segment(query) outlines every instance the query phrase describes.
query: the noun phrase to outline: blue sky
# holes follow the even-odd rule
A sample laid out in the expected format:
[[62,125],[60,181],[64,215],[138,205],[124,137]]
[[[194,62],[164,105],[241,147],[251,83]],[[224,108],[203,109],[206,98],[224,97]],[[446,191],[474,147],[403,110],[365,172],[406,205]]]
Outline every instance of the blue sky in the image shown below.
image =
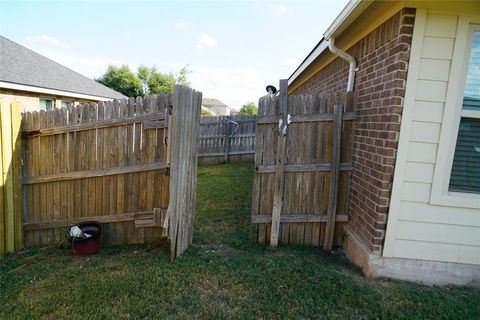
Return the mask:
[[180,2],[154,1],[141,2],[123,1],[85,1],[81,2],[65,1],[0,1],[0,34],[89,77],[97,77],[103,73],[108,64],[128,64],[134,69],[139,65],[156,66],[161,72],[175,72],[187,64],[192,72],[189,77],[193,87],[203,92],[204,97],[217,98],[237,109],[249,101],[256,101],[265,93],[264,89],[267,84],[278,85],[279,78],[287,78],[312,49],[321,38],[323,33],[347,2],[347,0],[299,1],[292,2],[251,1],[184,1]]

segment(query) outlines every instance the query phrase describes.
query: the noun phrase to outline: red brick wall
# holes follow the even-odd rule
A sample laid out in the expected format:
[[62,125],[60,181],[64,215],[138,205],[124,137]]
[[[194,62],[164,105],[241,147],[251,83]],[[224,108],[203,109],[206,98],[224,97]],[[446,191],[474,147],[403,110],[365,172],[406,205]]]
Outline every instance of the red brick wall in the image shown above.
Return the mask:
[[[354,169],[351,177],[348,227],[363,243],[371,252],[380,253],[384,242],[399,134],[402,109],[405,93],[406,80],[415,13],[415,9],[405,8],[369,34],[346,52],[356,58],[358,69],[356,76],[354,90],[357,94],[356,112],[358,116],[354,133],[353,160]],[[348,77],[348,63],[338,58],[304,83],[294,94],[345,91]]]

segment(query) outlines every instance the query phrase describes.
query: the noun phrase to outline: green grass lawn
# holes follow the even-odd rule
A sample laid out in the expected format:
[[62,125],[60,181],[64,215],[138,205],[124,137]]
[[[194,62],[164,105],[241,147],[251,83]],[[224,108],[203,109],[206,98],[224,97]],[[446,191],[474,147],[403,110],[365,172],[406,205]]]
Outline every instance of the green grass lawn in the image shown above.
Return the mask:
[[252,180],[252,163],[199,167],[197,213],[193,245],[176,262],[171,262],[165,248],[142,246],[127,246],[104,248],[100,254],[90,257],[76,257],[71,252],[53,248],[29,251],[21,254],[7,256],[2,262],[0,272],[0,319],[95,319],[190,318],[213,319],[235,318],[244,319],[258,318],[273,319],[480,319],[480,291],[459,287],[434,287],[389,280],[368,280],[340,254],[327,254],[316,248],[294,247],[271,248],[254,244],[254,233],[249,223],[250,191]]

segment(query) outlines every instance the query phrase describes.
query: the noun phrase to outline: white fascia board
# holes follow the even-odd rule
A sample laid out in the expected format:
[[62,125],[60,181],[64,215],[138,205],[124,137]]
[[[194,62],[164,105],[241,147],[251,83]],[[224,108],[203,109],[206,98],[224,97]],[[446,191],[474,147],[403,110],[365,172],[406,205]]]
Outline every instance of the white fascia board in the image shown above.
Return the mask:
[[327,29],[324,34],[324,38],[320,42],[288,79],[288,85],[294,82],[303,71],[326,50],[328,49],[328,41],[332,36],[336,36],[343,31],[366,9],[374,0],[350,0],[349,2]]
[[350,0],[344,8],[324,33],[324,38],[327,39],[338,36],[342,32],[373,2],[373,0]]
[[105,97],[90,95],[71,92],[53,89],[32,86],[19,84],[0,81],[0,89],[10,89],[14,90],[31,92],[45,94],[61,96],[76,98],[88,100],[103,101],[110,101],[114,99],[114,98]]

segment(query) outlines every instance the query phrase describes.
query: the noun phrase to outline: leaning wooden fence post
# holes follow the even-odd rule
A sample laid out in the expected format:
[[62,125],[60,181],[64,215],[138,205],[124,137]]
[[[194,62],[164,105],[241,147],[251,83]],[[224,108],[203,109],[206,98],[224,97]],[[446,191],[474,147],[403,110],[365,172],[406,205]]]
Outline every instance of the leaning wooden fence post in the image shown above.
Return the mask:
[[228,163],[229,156],[230,142],[231,137],[230,134],[230,119],[228,119],[226,124],[225,143],[224,147],[225,159],[225,163]]
[[278,133],[277,150],[275,167],[274,193],[272,215],[272,220],[270,238],[270,246],[277,246],[278,244],[280,224],[280,218],[283,207],[283,197],[285,181],[284,180],[284,168],[285,156],[286,138],[288,122],[287,106],[288,100],[288,80],[282,79],[280,82],[279,111],[280,118],[279,121]]
[[21,104],[18,102],[14,102],[10,107],[11,112],[12,130],[12,142],[13,156],[12,161],[14,192],[14,250],[19,252],[23,247],[23,209],[22,172],[23,174],[22,165],[22,154],[21,131],[22,123]]
[[198,136],[199,132],[200,116],[200,112],[202,97],[201,93],[189,88],[175,85],[173,100],[173,111],[171,125],[168,129],[168,135],[170,136],[171,150],[170,155],[171,159],[170,166],[170,194],[169,205],[167,215],[169,220],[168,229],[168,240],[170,243],[170,251],[172,259],[180,255],[186,250],[192,239],[195,208],[195,195],[196,187]]
[[343,116],[343,110],[345,99],[341,95],[337,94],[335,98],[333,124],[333,151],[329,189],[328,206],[325,230],[324,247],[323,245],[324,250],[329,251],[332,249],[333,243],[335,224],[335,220],[337,205],[338,184],[339,180],[340,164],[341,139]]

